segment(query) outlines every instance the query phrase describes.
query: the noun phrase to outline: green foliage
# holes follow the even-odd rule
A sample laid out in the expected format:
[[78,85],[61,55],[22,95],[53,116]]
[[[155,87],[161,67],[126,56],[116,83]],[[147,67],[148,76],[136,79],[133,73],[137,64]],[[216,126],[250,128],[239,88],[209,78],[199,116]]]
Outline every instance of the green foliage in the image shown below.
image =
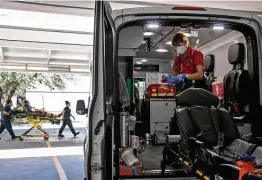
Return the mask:
[[66,85],[66,82],[75,80],[75,76],[71,74],[55,74],[33,73],[11,72],[0,72],[0,86],[4,92],[1,98],[3,100],[11,99],[14,96],[25,96],[26,89],[27,90],[28,90],[36,88],[36,85],[44,85],[50,88],[50,90],[61,90],[65,89]]

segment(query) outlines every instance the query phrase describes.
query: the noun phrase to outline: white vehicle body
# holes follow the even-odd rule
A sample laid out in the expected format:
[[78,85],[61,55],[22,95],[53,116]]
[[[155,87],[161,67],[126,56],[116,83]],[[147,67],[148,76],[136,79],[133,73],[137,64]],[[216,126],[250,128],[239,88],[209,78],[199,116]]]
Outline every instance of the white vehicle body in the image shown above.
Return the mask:
[[[138,21],[148,21],[187,20],[191,19],[211,21],[220,21],[224,22],[244,24],[252,27],[256,34],[256,39],[258,39],[256,46],[258,50],[256,59],[258,60],[259,77],[262,77],[262,40],[262,31],[261,18],[256,14],[258,13],[216,9],[206,9],[205,11],[197,10],[174,10],[172,5],[170,8],[163,7],[151,8],[143,8],[127,9],[111,12],[110,7],[108,2],[100,1],[96,1],[95,16],[94,47],[93,78],[93,98],[90,104],[89,117],[89,131],[86,140],[85,149],[85,175],[88,180],[105,180],[114,179],[115,170],[114,163],[117,159],[118,155],[114,155],[114,151],[119,152],[114,148],[113,133],[115,132],[114,127],[114,121],[118,119],[119,114],[117,111],[117,98],[118,90],[115,85],[107,92],[106,82],[110,80],[113,84],[117,84],[116,80],[117,78],[118,34],[121,28],[129,23],[134,23]],[[105,38],[110,38],[112,44],[105,44]],[[260,90],[262,87],[262,78],[259,78]],[[262,103],[262,91],[260,91],[260,103]],[[113,68],[109,70],[107,69],[109,64],[111,64]],[[110,48],[110,52],[108,55],[108,48]],[[206,50],[206,52],[213,51],[211,50]],[[108,74],[112,75],[109,78]],[[108,73],[107,70],[111,72],[112,73]]]

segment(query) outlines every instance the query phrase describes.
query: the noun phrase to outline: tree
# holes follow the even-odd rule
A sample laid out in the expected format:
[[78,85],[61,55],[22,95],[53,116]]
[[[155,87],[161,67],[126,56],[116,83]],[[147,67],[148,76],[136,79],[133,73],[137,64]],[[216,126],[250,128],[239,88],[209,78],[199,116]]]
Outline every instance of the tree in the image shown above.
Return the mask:
[[33,73],[11,72],[0,72],[0,99],[1,97],[0,105],[0,109],[2,113],[3,107],[3,106],[6,100],[10,100],[14,96],[25,96],[26,90],[28,90],[36,88],[36,85],[44,85],[50,88],[50,90],[54,90],[56,89],[61,90],[65,89],[66,85],[66,82],[75,80],[75,76],[71,74],[55,74]]

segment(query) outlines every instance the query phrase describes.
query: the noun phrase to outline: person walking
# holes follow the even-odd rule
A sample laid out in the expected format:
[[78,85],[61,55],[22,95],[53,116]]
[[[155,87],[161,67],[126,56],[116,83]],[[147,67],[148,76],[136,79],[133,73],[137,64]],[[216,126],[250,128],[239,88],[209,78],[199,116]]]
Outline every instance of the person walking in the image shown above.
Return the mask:
[[58,137],[66,137],[62,134],[63,132],[63,131],[66,126],[67,125],[70,129],[70,130],[74,136],[75,137],[80,134],[80,132],[76,132],[74,128],[73,127],[71,119],[71,116],[74,120],[75,119],[73,115],[72,116],[70,107],[71,105],[69,101],[65,101],[66,106],[63,110],[63,112],[59,115],[62,115],[62,118],[63,122],[61,127],[59,131]]
[[6,104],[3,111],[1,119],[0,134],[6,129],[9,133],[11,135],[12,139],[14,139],[18,138],[13,131],[11,121],[11,112],[12,102],[11,100],[7,100]]

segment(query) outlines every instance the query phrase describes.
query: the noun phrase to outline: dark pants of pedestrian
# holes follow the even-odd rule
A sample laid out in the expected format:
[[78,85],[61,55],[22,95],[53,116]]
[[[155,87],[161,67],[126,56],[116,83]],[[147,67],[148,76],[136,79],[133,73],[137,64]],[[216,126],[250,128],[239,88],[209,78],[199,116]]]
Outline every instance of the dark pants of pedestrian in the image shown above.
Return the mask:
[[10,119],[2,119],[1,122],[0,130],[0,134],[6,129],[12,137],[15,137],[15,135],[13,131],[12,126]]
[[73,127],[72,122],[70,118],[65,118],[64,120],[63,118],[63,123],[59,131],[59,135],[61,135],[63,131],[66,126],[67,125],[72,133],[75,135],[75,129]]

